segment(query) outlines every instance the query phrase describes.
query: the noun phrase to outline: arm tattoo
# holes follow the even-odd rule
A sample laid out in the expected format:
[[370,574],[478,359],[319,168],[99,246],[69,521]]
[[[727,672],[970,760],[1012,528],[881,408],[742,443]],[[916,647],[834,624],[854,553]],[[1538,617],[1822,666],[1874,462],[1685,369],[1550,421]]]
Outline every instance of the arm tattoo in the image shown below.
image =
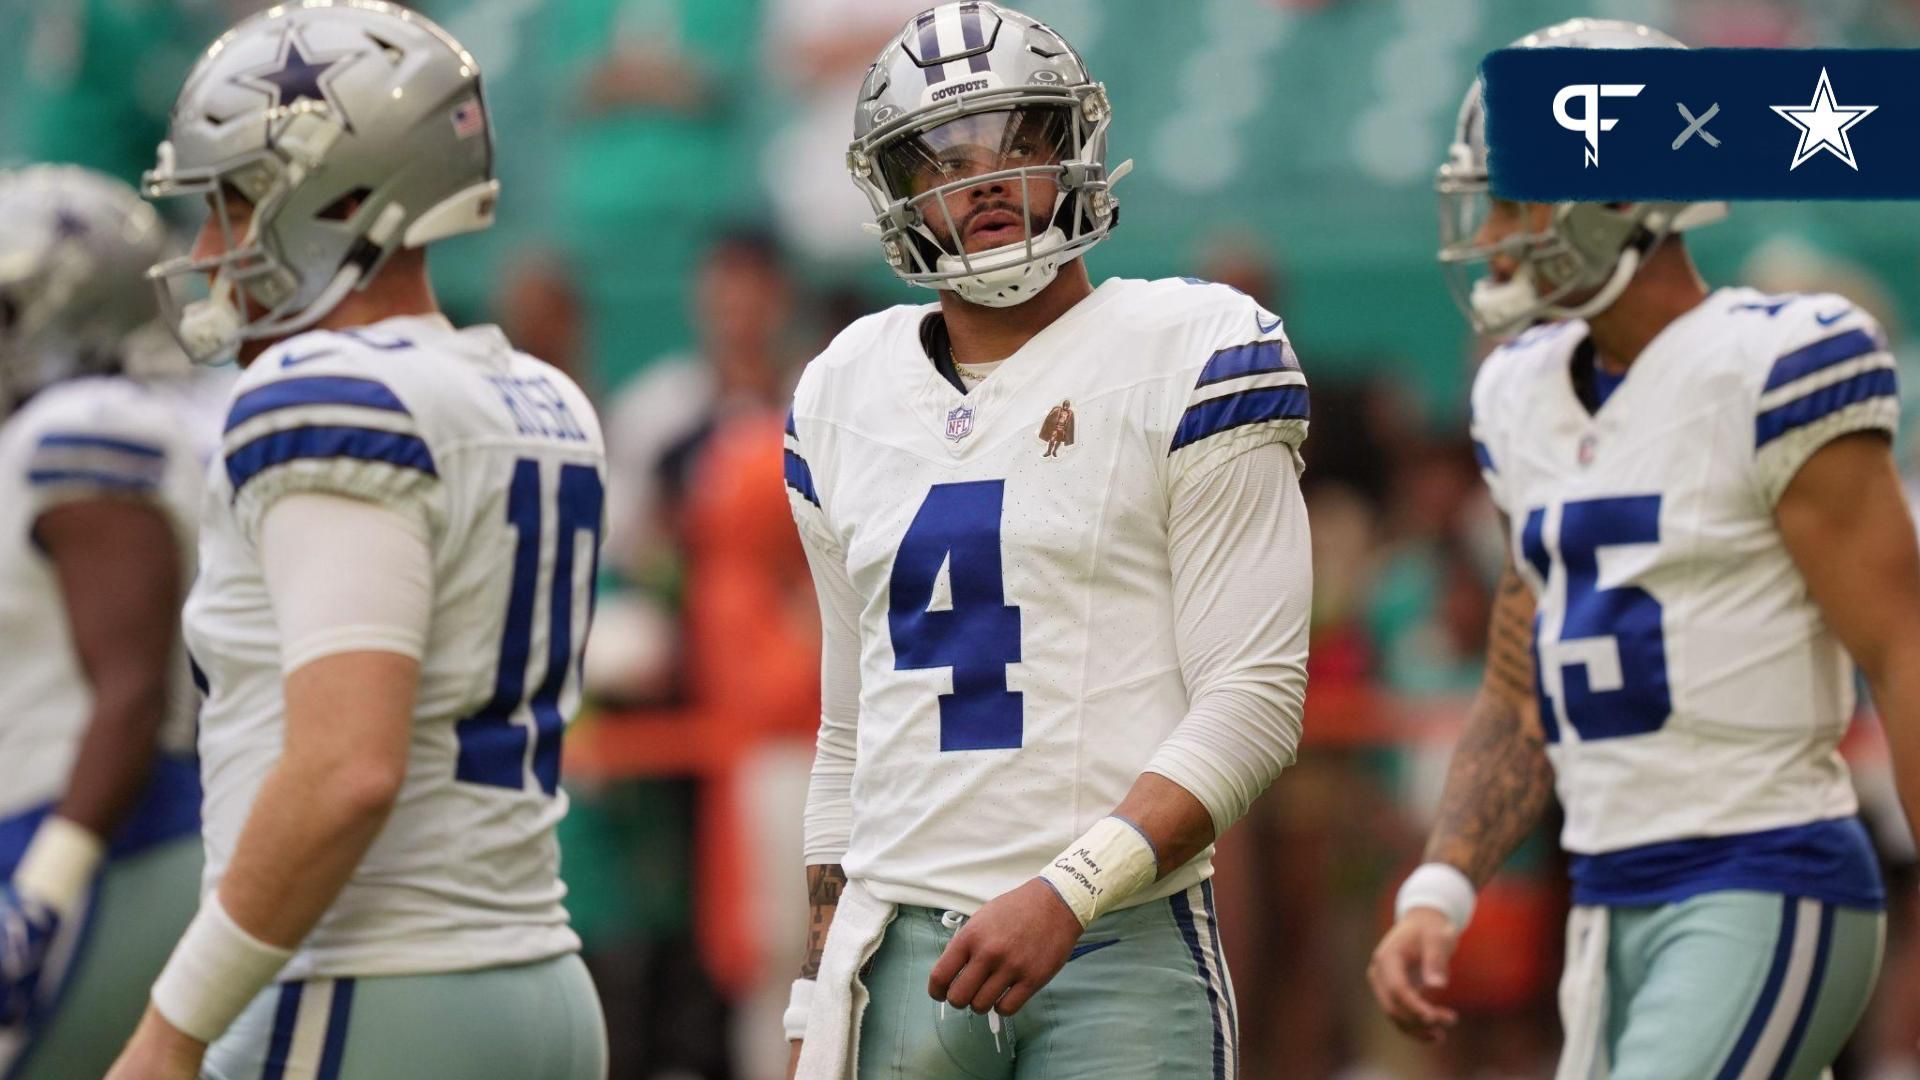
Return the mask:
[[1541,817],[1552,790],[1553,773],[1545,749],[1538,712],[1532,644],[1533,598],[1510,562],[1503,573],[1494,602],[1484,681],[1450,764],[1439,814],[1425,853],[1426,860],[1446,862],[1465,872],[1477,885],[1483,885]]
[[837,864],[810,865],[806,868],[809,902],[811,913],[808,936],[808,946],[800,977],[804,979],[816,979],[822,961],[827,937],[841,894],[845,887],[847,880],[844,870]]

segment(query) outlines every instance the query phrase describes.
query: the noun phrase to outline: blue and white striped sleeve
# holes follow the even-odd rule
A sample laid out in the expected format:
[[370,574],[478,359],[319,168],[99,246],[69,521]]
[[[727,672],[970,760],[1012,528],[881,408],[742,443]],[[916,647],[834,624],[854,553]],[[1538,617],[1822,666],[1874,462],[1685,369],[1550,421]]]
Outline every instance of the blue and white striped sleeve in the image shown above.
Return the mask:
[[168,451],[164,440],[149,433],[124,430],[118,425],[103,430],[99,425],[55,422],[35,437],[27,460],[26,477],[31,498],[39,512],[65,502],[104,496],[141,499],[158,499],[168,468]]
[[1784,349],[1771,361],[1759,393],[1753,421],[1754,466],[1760,489],[1768,505],[1776,503],[1798,470],[1822,445],[1844,434],[1873,430],[1892,436],[1898,425],[1899,405],[1896,367],[1879,327],[1865,314],[1853,309],[1823,320],[1816,329],[1820,336]]
[[393,506],[427,524],[439,479],[439,466],[412,411],[387,382],[365,373],[275,373],[273,380],[241,390],[230,406],[223,434],[223,465],[243,534],[253,536],[262,515],[279,497],[300,491],[336,494]]
[[783,473],[790,505],[798,530],[809,545],[832,549],[838,549],[827,524],[814,474],[799,433],[794,410],[790,408],[786,417],[783,456]]
[[1292,448],[1297,466],[1299,448],[1306,437],[1310,410],[1307,381],[1288,341],[1278,336],[1220,347],[1212,351],[1197,373],[1172,432],[1167,451],[1171,474],[1177,486],[1201,477],[1213,467],[1253,447],[1278,442]]

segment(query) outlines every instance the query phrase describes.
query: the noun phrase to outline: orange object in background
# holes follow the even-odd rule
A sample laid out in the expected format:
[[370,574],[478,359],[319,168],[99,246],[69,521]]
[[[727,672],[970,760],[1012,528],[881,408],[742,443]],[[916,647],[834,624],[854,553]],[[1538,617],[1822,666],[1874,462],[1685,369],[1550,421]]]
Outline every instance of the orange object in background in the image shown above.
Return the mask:
[[[793,835],[793,865],[762,865],[760,835],[744,778],[764,763],[764,751],[776,743],[809,761],[819,710],[819,622],[805,556],[791,520],[781,468],[784,418],[775,412],[753,412],[722,420],[701,451],[681,516],[687,569],[682,625],[688,705],[676,708],[603,713],[569,735],[567,770],[575,779],[688,775],[702,780],[696,828],[695,931],[711,978],[731,998],[750,992],[762,980],[769,957],[765,925],[769,874],[788,874],[796,894],[803,876],[798,853],[798,804],[782,820]],[[801,928],[806,914],[802,895],[781,916]]]

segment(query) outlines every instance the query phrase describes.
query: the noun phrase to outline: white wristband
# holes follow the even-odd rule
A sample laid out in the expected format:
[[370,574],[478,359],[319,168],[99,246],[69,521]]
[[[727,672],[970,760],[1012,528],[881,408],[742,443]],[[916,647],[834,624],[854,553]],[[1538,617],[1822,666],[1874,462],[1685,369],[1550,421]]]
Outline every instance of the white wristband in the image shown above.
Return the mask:
[[105,843],[86,828],[56,815],[49,815],[42,821],[16,867],[12,883],[21,894],[47,906],[64,918],[71,914],[89,887],[105,853]]
[[153,987],[152,1002],[159,1014],[178,1030],[206,1044],[221,1036],[250,1002],[267,985],[291,957],[293,952],[261,942],[235,923],[222,906],[216,893],[209,893]]
[[1430,862],[1420,865],[1403,883],[1396,897],[1396,919],[1403,918],[1412,908],[1423,907],[1432,908],[1443,914],[1457,931],[1464,931],[1471,919],[1475,907],[1476,891],[1470,879],[1456,867],[1443,862]]
[[787,1038],[792,1041],[802,1040],[806,1032],[816,981],[812,979],[796,979],[792,985],[789,1004],[782,1017],[783,1026]]
[[1079,920],[1083,928],[1153,882],[1158,876],[1157,858],[1152,847],[1138,827],[1116,816],[1104,817],[1051,861],[1038,876],[1054,887]]

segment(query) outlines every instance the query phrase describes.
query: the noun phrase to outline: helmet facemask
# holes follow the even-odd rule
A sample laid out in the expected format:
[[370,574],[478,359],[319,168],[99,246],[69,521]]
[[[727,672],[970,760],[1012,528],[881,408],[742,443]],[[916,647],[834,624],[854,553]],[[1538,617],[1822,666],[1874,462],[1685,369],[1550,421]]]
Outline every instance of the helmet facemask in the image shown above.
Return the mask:
[[[219,251],[206,256],[185,255],[156,264],[148,274],[157,286],[163,315],[190,356],[200,363],[216,361],[244,340],[281,337],[308,327],[331,311],[352,288],[368,276],[373,260],[358,257],[359,233],[350,227],[339,198],[326,207],[311,207],[318,192],[303,187],[343,129],[337,120],[320,111],[302,111],[289,118],[270,146],[214,167],[190,170],[174,169],[169,144],[162,145],[158,167],[145,175],[148,196],[205,199],[212,224],[222,236]],[[310,258],[318,239],[339,264],[334,277],[314,296],[282,249],[282,223],[299,217]],[[236,194],[252,206],[244,231],[236,234],[231,203]],[[377,257],[377,247],[364,254]]]
[[[953,290],[969,302],[1002,308],[1026,301],[1049,285],[1061,267],[1106,236],[1117,208],[1109,190],[1127,166],[1108,177],[1101,163],[1110,111],[1098,86],[1066,88],[1038,102],[1032,88],[1010,95],[983,94],[912,124],[879,130],[849,153],[850,170],[876,210],[878,233],[889,264],[910,284]],[[976,229],[994,229],[996,244],[969,251],[968,235]],[[993,225],[996,216],[1019,219]]]

